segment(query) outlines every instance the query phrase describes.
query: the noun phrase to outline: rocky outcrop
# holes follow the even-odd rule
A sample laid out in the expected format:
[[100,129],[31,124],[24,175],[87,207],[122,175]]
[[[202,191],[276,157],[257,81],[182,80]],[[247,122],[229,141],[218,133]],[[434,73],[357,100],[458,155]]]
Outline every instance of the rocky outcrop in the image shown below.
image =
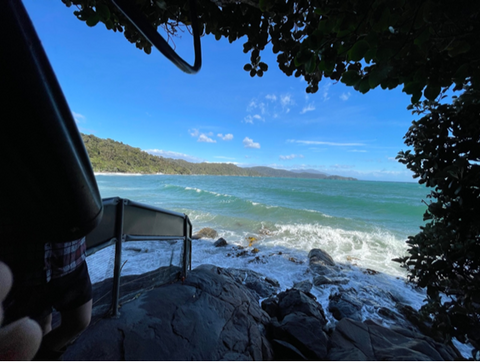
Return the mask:
[[69,360],[271,360],[273,356],[270,343],[266,337],[266,326],[270,320],[248,288],[236,282],[228,272],[215,266],[205,265],[193,270],[183,284],[179,282],[165,285],[139,293],[137,297],[121,306],[119,318],[104,318],[96,320],[65,353],[64,359]]
[[[64,360],[346,360],[452,360],[461,358],[452,347],[441,344],[421,333],[405,320],[404,324],[408,328],[394,327],[388,328],[369,320],[363,322],[358,312],[363,302],[353,291],[345,290],[331,296],[328,306],[322,306],[309,291],[313,286],[308,280],[298,283],[291,289],[279,292],[279,283],[249,269],[225,269],[211,265],[203,265],[192,270],[183,282],[179,278],[179,267],[166,267],[138,276],[129,276],[122,278],[122,292],[120,314],[118,318],[104,318],[109,299],[103,296],[111,289],[111,279],[94,285],[94,317],[90,326],[67,351]],[[386,309],[382,312],[392,318],[400,318],[399,314]],[[338,322],[325,312],[324,307],[329,309]],[[331,264],[321,267],[334,268]]]
[[330,342],[331,346],[328,353],[328,360],[367,360],[371,361],[378,360],[406,360],[413,361],[417,360],[421,361],[426,360],[434,361],[445,360],[454,360],[459,358],[455,351],[449,347],[439,343],[430,338],[407,329],[394,327],[388,328],[379,325],[371,321],[361,322],[345,318],[338,323],[330,338]]

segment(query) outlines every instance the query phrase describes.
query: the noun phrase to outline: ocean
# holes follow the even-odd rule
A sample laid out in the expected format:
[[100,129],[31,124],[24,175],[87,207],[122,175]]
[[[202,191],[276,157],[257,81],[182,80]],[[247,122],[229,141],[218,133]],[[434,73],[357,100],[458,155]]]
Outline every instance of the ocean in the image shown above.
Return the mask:
[[[192,222],[194,233],[205,227],[213,228],[228,242],[227,247],[213,247],[217,238],[194,240],[192,248],[192,268],[204,264],[254,270],[278,281],[283,291],[296,283],[313,279],[308,270],[308,254],[311,249],[320,248],[326,251],[341,268],[341,276],[349,280],[347,285],[326,285],[312,288],[311,292],[322,305],[331,324],[337,323],[328,310],[329,297],[341,288],[354,290],[359,300],[363,301],[362,319],[370,318],[388,326],[396,323],[377,314],[379,305],[394,310],[397,301],[419,309],[426,297],[425,292],[406,282],[406,271],[390,259],[407,255],[406,238],[420,231],[426,206],[424,201],[430,190],[416,183],[405,183],[309,179],[218,176],[142,175],[113,175],[97,174],[96,178],[102,198],[115,196],[187,214]],[[122,274],[140,274],[150,267],[143,259],[135,262],[134,255],[126,253],[123,257],[128,260]],[[89,257],[89,264],[94,282],[106,277],[99,264],[109,264],[97,261],[106,256],[101,252]],[[258,253],[238,253],[240,246],[249,252],[256,248]],[[468,346],[460,346],[468,356]],[[152,244],[145,244],[147,251],[152,249]],[[251,236],[257,240],[249,246]]]

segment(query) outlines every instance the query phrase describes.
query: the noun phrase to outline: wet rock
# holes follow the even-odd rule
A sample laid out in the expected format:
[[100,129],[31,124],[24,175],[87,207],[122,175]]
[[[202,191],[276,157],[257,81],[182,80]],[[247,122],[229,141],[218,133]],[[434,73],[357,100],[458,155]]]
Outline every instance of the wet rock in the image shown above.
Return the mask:
[[316,300],[314,296],[309,293],[305,293],[296,289],[289,289],[278,294],[278,298],[279,312],[278,317],[280,321],[286,316],[292,313],[300,312],[308,316],[314,317],[324,325],[326,324],[326,320],[323,308]]
[[311,290],[313,286],[312,282],[308,281],[310,280],[305,280],[300,282],[294,283],[293,288],[301,291],[305,293],[309,293]]
[[267,299],[266,299],[261,302],[261,307],[269,316],[273,318],[277,318],[279,314],[278,300],[278,296],[273,296]]
[[209,265],[202,265],[191,271],[183,283],[167,284],[141,293],[139,297],[121,306],[119,318],[99,318],[69,347],[63,357],[67,360],[271,360],[274,353],[266,336],[266,327],[271,319],[261,308],[251,291],[233,279],[230,273],[221,268]]
[[335,266],[335,263],[333,259],[328,253],[321,249],[313,249],[309,252],[308,257],[310,260],[310,265]]
[[237,282],[242,284],[255,293],[257,299],[266,298],[276,293],[278,290],[279,283],[269,278],[265,278],[265,276],[261,274],[249,269],[245,269],[227,268],[226,270]]
[[215,247],[223,247],[229,244],[227,242],[225,239],[221,238],[219,238],[214,244]]
[[345,278],[330,278],[323,275],[320,275],[313,278],[313,285],[317,286],[326,285],[344,285],[349,283],[349,280]]
[[341,292],[330,296],[329,306],[328,307],[335,319],[340,320],[344,318],[348,318],[359,321],[363,318],[360,312],[362,308],[362,302],[356,297],[345,292]]
[[[324,330],[326,320],[322,306],[317,302],[313,296],[296,289],[290,289],[278,295],[278,303],[274,298],[262,304],[262,308],[267,309],[272,317],[272,322],[269,329],[271,335],[270,339],[276,340],[277,343],[273,345],[275,359],[283,359],[283,354],[288,346],[293,346],[290,352],[295,354],[299,352],[300,359],[317,360],[323,360],[327,355],[328,338]],[[283,345],[277,341],[282,341]]]
[[328,360],[453,360],[459,357],[454,350],[446,346],[436,342],[432,339],[404,328],[387,328],[379,325],[371,321],[361,322],[343,318],[337,325],[330,338],[330,347],[328,355]]
[[199,232],[192,236],[192,239],[197,239],[206,238],[213,239],[217,237],[218,235],[217,231],[211,228],[205,227],[207,228],[202,228]]

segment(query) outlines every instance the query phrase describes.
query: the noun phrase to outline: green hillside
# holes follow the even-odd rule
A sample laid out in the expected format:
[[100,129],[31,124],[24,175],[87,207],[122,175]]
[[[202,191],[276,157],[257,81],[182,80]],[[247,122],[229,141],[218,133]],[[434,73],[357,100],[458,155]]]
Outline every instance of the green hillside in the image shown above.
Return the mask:
[[141,150],[111,139],[103,139],[90,135],[81,134],[86,148],[94,171],[97,172],[110,172],[131,173],[154,174],[158,173],[169,174],[177,174],[186,175],[190,174],[209,175],[253,176],[261,176],[258,173],[240,168],[232,164],[218,163],[191,163],[186,161],[155,156]]
[[196,175],[252,176],[263,177],[282,177],[305,178],[328,179],[356,180],[354,178],[350,178],[338,176],[331,176],[319,173],[295,172],[264,167],[241,168],[233,164],[221,163],[193,163],[183,160],[166,158],[152,155],[137,148],[109,139],[102,139],[92,135],[81,134],[93,168],[94,172],[107,172],[130,173],[152,174],[161,173],[165,174]]

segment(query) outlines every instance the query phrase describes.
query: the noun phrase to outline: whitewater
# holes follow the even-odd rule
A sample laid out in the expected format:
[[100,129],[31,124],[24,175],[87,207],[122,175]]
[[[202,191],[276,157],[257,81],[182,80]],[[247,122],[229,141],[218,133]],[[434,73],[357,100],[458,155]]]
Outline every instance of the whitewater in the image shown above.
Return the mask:
[[[407,304],[418,310],[426,297],[425,291],[406,282],[406,271],[391,259],[407,255],[406,238],[419,232],[426,207],[424,201],[429,189],[415,183],[404,183],[256,177],[154,175],[115,175],[97,174],[96,178],[102,198],[115,196],[187,214],[192,222],[194,234],[206,226],[218,232],[217,238],[192,240],[192,268],[205,264],[213,264],[221,267],[253,270],[279,282],[281,291],[290,288],[297,283],[314,279],[308,267],[308,252],[318,247],[330,254],[340,269],[338,277],[344,280],[344,284],[313,287],[311,291],[326,312],[329,322],[332,326],[337,322],[328,311],[329,297],[340,288],[355,290],[356,296],[363,304],[361,312],[363,319],[372,319],[387,326],[395,323],[377,314],[380,306],[394,310],[396,302]],[[140,274],[166,264],[173,258],[180,255],[180,248],[167,252],[156,242],[136,242],[124,244],[122,275]],[[88,263],[93,283],[112,276],[114,251],[110,248],[89,256]],[[471,357],[471,347],[457,343],[457,347],[465,357]],[[213,246],[219,236],[229,243],[224,247]]]

